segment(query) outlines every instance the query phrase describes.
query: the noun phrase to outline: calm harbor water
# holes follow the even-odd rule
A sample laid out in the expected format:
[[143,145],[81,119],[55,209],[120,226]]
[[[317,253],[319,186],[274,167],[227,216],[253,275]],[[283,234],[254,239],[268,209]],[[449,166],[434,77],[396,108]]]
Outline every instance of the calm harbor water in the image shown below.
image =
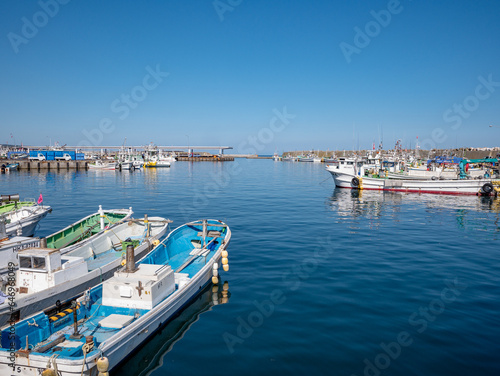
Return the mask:
[[231,227],[233,235],[229,249],[229,272],[222,274],[222,280],[228,281],[229,297],[227,304],[213,304],[221,301],[221,291],[212,293],[211,286],[114,374],[125,375],[203,374],[208,375],[270,375],[279,374],[300,375],[500,375],[500,200],[491,198],[420,195],[336,190],[323,164],[280,162],[238,159],[228,163],[176,163],[169,169],[122,172],[105,171],[17,172],[0,176],[0,193],[37,198],[41,192],[45,203],[54,209],[41,223],[36,235],[47,235],[95,211],[100,203],[104,208],[133,207],[136,216],[159,215],[172,219],[174,228],[188,221],[207,217],[224,220]]

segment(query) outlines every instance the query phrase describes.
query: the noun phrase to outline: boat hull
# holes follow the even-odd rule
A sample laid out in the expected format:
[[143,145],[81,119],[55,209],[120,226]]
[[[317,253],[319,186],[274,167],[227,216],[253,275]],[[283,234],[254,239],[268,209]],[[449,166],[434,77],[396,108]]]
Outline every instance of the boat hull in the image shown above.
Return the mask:
[[8,224],[6,226],[6,232],[8,237],[17,236],[27,236],[25,237],[33,236],[35,231],[36,227],[41,220],[52,210],[50,206],[32,206],[30,207],[22,208],[19,219],[13,220]]
[[[340,172],[326,168],[332,174],[336,187],[343,188],[372,190],[391,191],[397,192],[422,193],[460,195],[476,195],[481,194],[481,188],[487,183],[497,184],[490,179],[452,179],[448,180],[416,179],[390,179],[363,177]],[[354,178],[357,178],[359,183],[353,182]],[[495,194],[495,189],[491,194]]]

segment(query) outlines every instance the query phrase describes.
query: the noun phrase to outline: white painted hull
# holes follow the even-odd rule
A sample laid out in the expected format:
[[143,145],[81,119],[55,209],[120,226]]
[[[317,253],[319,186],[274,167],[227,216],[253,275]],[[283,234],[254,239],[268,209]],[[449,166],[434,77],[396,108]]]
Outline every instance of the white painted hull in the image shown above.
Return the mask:
[[21,236],[33,236],[35,231],[36,227],[41,220],[52,210],[50,206],[38,206],[37,205],[33,206],[20,208],[17,212],[10,215],[11,222],[6,225],[6,230],[7,236],[11,237],[16,235]]
[[120,164],[120,168],[123,170],[130,170],[133,166],[132,162],[121,162]]
[[177,161],[175,157],[171,157],[171,156],[169,157],[164,157],[160,158],[160,162],[171,163],[173,163]]
[[[104,356],[108,358],[111,370],[121,362],[159,329],[201,291],[212,279],[213,263],[219,263],[222,251],[226,249],[229,242],[228,240],[195,276],[186,284],[150,311],[106,341],[100,344],[99,348]],[[84,364],[83,359],[78,360],[61,358],[56,359],[59,376],[93,376],[97,375],[96,361],[101,355],[97,353],[87,357]],[[29,358],[19,357],[15,358],[16,375],[25,376],[39,375],[47,367],[48,356],[30,354]],[[12,370],[8,365],[10,361],[8,352],[0,352],[0,375],[9,375]]]
[[114,163],[98,163],[94,164],[89,164],[87,165],[89,170],[115,170],[116,168],[116,164]]
[[[327,169],[332,175],[336,186],[342,188],[393,191],[419,193],[446,194],[454,194],[475,195],[479,194],[481,189],[485,183],[491,183],[493,179],[452,179],[448,180],[400,179],[391,179],[363,177],[336,171],[327,167]],[[359,187],[353,182],[353,178],[357,178],[359,182]]]

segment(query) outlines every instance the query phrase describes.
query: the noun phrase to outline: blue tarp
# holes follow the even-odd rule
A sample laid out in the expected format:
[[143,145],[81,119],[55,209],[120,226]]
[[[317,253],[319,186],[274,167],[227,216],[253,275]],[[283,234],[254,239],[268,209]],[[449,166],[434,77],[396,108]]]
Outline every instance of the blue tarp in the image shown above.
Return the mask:
[[456,157],[442,156],[438,156],[431,159],[430,158],[427,162],[428,164],[432,162],[434,162],[440,164],[444,163],[449,164],[453,163],[454,164],[459,164],[462,160],[464,158]]

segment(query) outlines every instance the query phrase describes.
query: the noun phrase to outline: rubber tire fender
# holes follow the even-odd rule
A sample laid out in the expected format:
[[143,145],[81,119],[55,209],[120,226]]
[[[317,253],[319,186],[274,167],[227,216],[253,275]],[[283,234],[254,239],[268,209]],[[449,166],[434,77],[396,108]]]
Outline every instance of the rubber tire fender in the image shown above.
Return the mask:
[[484,194],[491,194],[494,190],[494,188],[492,184],[488,182],[483,185],[481,189]]
[[360,183],[359,179],[356,177],[355,177],[351,180],[351,184],[354,188],[358,188]]

